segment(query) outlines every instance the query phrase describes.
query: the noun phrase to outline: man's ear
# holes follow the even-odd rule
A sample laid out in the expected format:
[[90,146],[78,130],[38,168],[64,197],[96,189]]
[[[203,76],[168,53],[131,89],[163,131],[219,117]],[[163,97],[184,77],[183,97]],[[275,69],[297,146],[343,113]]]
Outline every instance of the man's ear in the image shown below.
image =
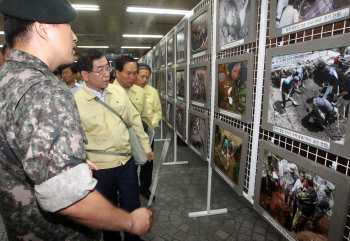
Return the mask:
[[119,75],[120,73],[117,69],[115,73],[117,78],[119,78]]
[[34,25],[35,32],[43,39],[47,41],[49,40],[49,38],[48,31],[50,26],[49,25],[49,24],[37,22],[35,22]]
[[83,77],[84,81],[88,82],[88,76],[89,76],[87,71],[83,70],[81,72],[81,76]]

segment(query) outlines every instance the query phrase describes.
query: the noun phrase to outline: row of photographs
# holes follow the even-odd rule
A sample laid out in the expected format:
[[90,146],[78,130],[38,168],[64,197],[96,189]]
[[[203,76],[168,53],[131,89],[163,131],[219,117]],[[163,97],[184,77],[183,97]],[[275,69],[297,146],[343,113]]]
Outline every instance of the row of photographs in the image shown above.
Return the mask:
[[[267,50],[263,103],[262,125],[263,129],[291,138],[315,147],[350,159],[350,149],[343,146],[350,141],[350,132],[348,117],[350,97],[350,69],[350,47],[348,41],[350,33],[331,37],[331,42],[328,38],[314,40],[283,47],[273,48]],[[234,118],[249,124],[252,116],[253,92],[253,53],[240,55],[216,60],[215,112]],[[154,79],[153,86],[163,94],[186,103],[188,98],[189,103],[205,108],[209,108],[210,98],[209,94],[211,83],[209,61],[189,65],[189,97],[186,96],[187,77],[186,66],[175,68],[162,69],[153,73]]]
[[[256,183],[254,208],[289,240],[341,240],[344,230],[350,196],[350,178],[329,168],[310,161],[305,158],[260,139]],[[248,140],[247,133],[219,120],[215,119],[212,146],[211,166],[238,194],[242,195],[247,156]],[[207,156],[207,144],[208,116],[193,110],[189,110],[188,135],[188,145],[205,160]],[[175,129],[179,136],[184,139],[185,131],[185,106],[177,103],[174,110],[174,101],[162,99],[163,116],[171,128]]]
[[[315,0],[279,0],[271,2],[270,31],[270,38],[275,38],[284,35],[312,28],[344,19],[349,17],[349,11],[350,0],[329,0],[325,1]],[[217,52],[253,42],[255,42],[257,1],[249,0],[219,0],[217,3],[217,31],[215,36],[218,36],[217,45]],[[176,29],[176,31],[169,32],[167,40],[160,43],[153,52],[152,69],[158,69],[162,67],[170,66],[174,64],[174,48],[176,43],[176,63],[180,63],[186,61],[187,47],[187,27],[185,22]],[[201,56],[210,54],[211,40],[210,36],[211,32],[211,4],[208,4],[189,18],[190,38],[190,42],[189,51],[191,59]]]

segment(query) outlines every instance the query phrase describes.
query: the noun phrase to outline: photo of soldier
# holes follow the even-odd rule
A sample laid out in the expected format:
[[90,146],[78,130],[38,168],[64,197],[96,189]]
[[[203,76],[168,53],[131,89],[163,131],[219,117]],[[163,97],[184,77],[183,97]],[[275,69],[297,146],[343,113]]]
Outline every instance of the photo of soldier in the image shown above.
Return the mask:
[[167,75],[167,92],[168,96],[173,96],[174,90],[174,71],[172,70],[168,70]]
[[166,119],[169,124],[171,125],[169,126],[173,126],[173,104],[169,102],[167,102],[167,119]]
[[272,217],[289,232],[289,234],[297,240],[327,240],[332,214],[332,210],[334,203],[334,198],[336,191],[336,186],[330,182],[312,172],[293,163],[265,149],[264,153],[261,185],[260,190],[259,205]]
[[206,95],[207,95],[206,91],[207,75],[207,71],[206,66],[201,66],[203,67],[198,67],[190,69],[190,75],[191,95],[191,99],[192,101],[196,101],[202,103],[206,103]]
[[173,63],[173,57],[174,45],[174,41],[172,37],[167,43],[167,63],[168,65]]
[[165,94],[166,88],[166,75],[165,71],[161,71],[160,74],[160,90],[162,94]]
[[155,73],[154,77],[155,75],[155,89],[159,91],[160,91],[160,73]]
[[190,114],[190,118],[189,123],[190,121],[189,132],[189,143],[198,151],[202,154],[203,152],[204,154],[204,148],[206,148],[204,145],[204,139],[208,137],[205,137],[205,132],[206,128],[205,123],[205,119],[202,118],[191,113]]
[[219,45],[222,46],[243,38],[247,37],[249,35],[250,23],[250,4],[251,0],[220,0],[219,3]]
[[214,160],[214,164],[230,179],[237,185],[238,185],[240,165],[242,150],[242,145],[243,139],[220,126],[216,125],[215,128],[215,139]]
[[[347,124],[347,119],[343,118],[346,114],[343,106],[348,104],[342,100],[350,98],[347,94],[346,90],[350,89],[350,81],[348,86],[345,85],[350,79],[350,74],[347,68],[340,67],[337,62],[340,55],[344,56],[349,46],[305,52],[295,53],[277,56],[271,58],[270,86],[268,97],[268,103],[267,122],[273,125],[292,130],[307,136],[327,141],[332,141],[340,144],[344,143]],[[338,108],[340,105],[342,112],[338,120]],[[346,92],[339,92],[342,90]]]
[[176,89],[176,93],[177,97],[179,97],[183,100],[185,93],[185,80],[186,76],[185,75],[185,71],[183,70],[178,70],[180,71],[176,71],[176,82],[177,80]]
[[322,0],[277,0],[276,11],[276,28],[280,28],[291,24],[310,19],[336,10],[344,7],[350,4],[350,0],[326,0],[328,1]]
[[206,50],[208,47],[207,43],[208,39],[208,11],[205,11],[204,13],[199,16],[191,22],[191,54],[193,54]]
[[160,59],[160,67],[164,67],[166,64],[166,48],[165,44],[161,46],[160,49],[160,56],[161,54]]
[[184,28],[177,33],[176,42],[177,40],[176,45],[177,57],[177,61],[182,60],[184,59],[185,55],[185,33]]
[[185,119],[184,113],[184,109],[178,106],[176,106],[176,114],[175,119],[176,123],[175,127],[177,132],[181,134],[181,136],[183,136],[184,130],[184,117]]
[[236,62],[221,64],[218,65],[218,106],[223,109],[237,114],[244,115],[246,114],[246,105],[247,83],[247,61],[240,62]]

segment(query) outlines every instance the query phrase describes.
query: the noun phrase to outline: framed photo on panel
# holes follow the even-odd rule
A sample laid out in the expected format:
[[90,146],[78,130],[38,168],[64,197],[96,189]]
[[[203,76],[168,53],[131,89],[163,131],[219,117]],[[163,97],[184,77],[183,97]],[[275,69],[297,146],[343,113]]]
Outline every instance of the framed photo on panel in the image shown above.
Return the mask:
[[185,140],[185,124],[186,116],[185,109],[185,105],[183,105],[179,103],[176,104],[175,119],[175,128],[176,132],[181,139],[184,140]]
[[167,49],[167,64],[168,66],[173,64],[174,62],[174,32],[170,32],[172,33],[168,34]]
[[215,112],[229,116],[247,123],[251,121],[252,96],[253,76],[253,54],[251,53],[241,55],[217,60],[216,63],[217,72],[215,106]]
[[350,85],[350,77],[348,73],[349,64],[345,58],[340,58],[340,54],[346,54],[349,48],[350,33],[317,40],[267,50],[266,64],[262,127],[271,131],[305,143],[341,156],[350,157],[350,148],[346,148],[350,140],[350,128],[345,109],[348,105],[350,96],[346,95],[338,99],[339,94],[348,89]]
[[204,108],[208,108],[210,101],[210,63],[208,62],[199,62],[201,63],[192,64],[189,68],[190,74],[189,79],[190,77],[190,104],[200,106]]
[[191,31],[190,38],[190,59],[210,54],[211,46],[211,4],[209,3],[195,14],[191,16],[189,21],[190,25],[190,33]]
[[201,113],[193,110],[189,110],[188,133],[188,137],[190,148],[193,150],[200,156],[205,160],[207,159],[207,150],[208,128],[208,116]]
[[166,78],[167,86],[167,95],[174,98],[174,93],[175,85],[174,78],[175,80],[174,68],[171,67],[167,69],[167,74]]
[[166,41],[164,41],[164,42],[160,44],[160,67],[165,67],[166,65]]
[[186,65],[185,65],[177,68],[176,69],[176,98],[184,102],[186,102],[186,90],[187,82],[186,80],[187,76],[186,69]]
[[169,99],[167,99],[166,106],[167,104],[166,112],[166,116],[167,114],[166,119],[167,123],[171,129],[172,130],[174,130],[174,101]]
[[254,208],[283,235],[289,240],[342,240],[349,207],[349,186],[350,182],[349,177],[330,168],[309,160],[292,152],[286,150],[266,141],[260,140],[255,192]]
[[[153,51],[150,51],[147,55],[147,63],[152,69],[152,64],[153,60],[152,62]],[[148,84],[152,86],[154,86],[153,79],[154,79],[152,75],[152,74],[151,72],[151,76],[150,76]]]
[[255,41],[256,29],[256,17],[257,13],[256,2],[258,1],[251,0],[247,0],[243,1],[239,0],[217,0],[218,7],[217,8],[218,12],[217,17],[218,26],[217,27],[217,32],[216,36],[218,36],[217,45],[217,52],[236,47],[242,45],[250,43]]
[[160,50],[158,46],[156,49],[155,47],[154,54],[155,68],[157,71],[160,67]]
[[240,195],[242,195],[243,187],[244,175],[244,171],[247,155],[248,137],[247,133],[219,120],[214,119],[214,129],[215,131],[213,137],[213,147],[211,161],[212,159],[211,165],[226,182]]
[[179,63],[186,61],[187,57],[187,24],[186,26],[187,21],[184,21],[177,29],[176,33],[175,31],[176,39],[176,62]]
[[349,0],[315,0],[301,1],[297,0],[290,4],[292,2],[285,0],[280,0],[276,1],[272,1],[270,5],[271,8],[270,13],[270,24],[269,31],[271,39],[281,36],[317,27],[323,25],[349,18],[350,4]]
[[166,71],[165,69],[161,69],[160,74],[160,90],[161,94],[165,95],[166,93]]
[[166,101],[164,97],[162,96],[160,96],[160,99],[162,111],[162,117],[165,121],[166,119]]
[[159,93],[160,91],[160,73],[157,71],[156,71],[152,73],[154,76],[155,82],[154,80],[155,84],[154,82],[154,87]]

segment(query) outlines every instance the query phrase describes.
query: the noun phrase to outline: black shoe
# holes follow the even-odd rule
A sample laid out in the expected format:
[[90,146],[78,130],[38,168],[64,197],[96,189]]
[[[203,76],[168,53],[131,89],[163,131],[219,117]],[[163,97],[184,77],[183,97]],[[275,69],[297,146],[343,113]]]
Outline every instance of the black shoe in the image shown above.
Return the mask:
[[[149,200],[151,195],[151,193],[148,189],[148,191],[142,191],[141,190],[140,195],[144,196],[147,200]],[[153,202],[155,200],[155,196],[153,196]]]

